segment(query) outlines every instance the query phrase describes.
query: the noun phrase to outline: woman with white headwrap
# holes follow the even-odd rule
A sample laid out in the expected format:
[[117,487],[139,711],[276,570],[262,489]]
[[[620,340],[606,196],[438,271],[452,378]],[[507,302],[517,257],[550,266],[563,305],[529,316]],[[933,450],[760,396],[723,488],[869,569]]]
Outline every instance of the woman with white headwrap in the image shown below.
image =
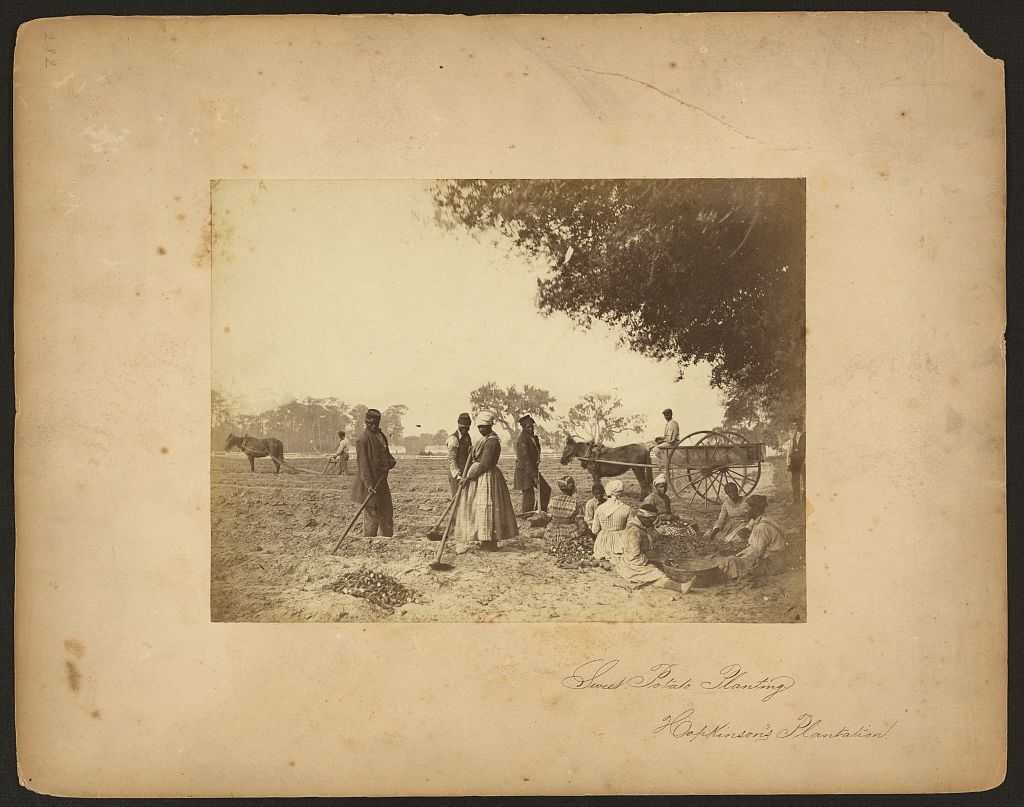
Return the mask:
[[655,507],[659,517],[659,522],[664,521],[673,521],[673,516],[671,502],[667,494],[667,490],[668,484],[665,475],[661,474],[653,480],[653,488],[650,494],[643,500],[642,504],[650,504]]
[[596,535],[593,553],[595,560],[605,560],[609,559],[607,535],[602,536],[603,532],[618,530],[625,528],[630,512],[629,506],[618,498],[625,488],[621,480],[614,479],[605,484],[606,501],[597,507],[591,526],[591,531]]
[[672,579],[650,560],[655,553],[652,529],[658,517],[657,510],[653,504],[646,503],[631,514],[624,529],[607,532],[607,547],[612,570],[633,587],[649,586],[685,594],[692,587],[694,578],[682,583]]
[[482,437],[472,447],[468,469],[464,477],[463,489],[456,494],[460,497],[457,505],[453,529],[458,554],[465,552],[474,544],[487,551],[495,551],[498,547],[497,541],[517,537],[518,531],[515,512],[507,483],[498,465],[501,452],[501,441],[493,431],[494,415],[488,411],[477,414],[476,424]]
[[574,479],[570,476],[566,476],[556,482],[561,494],[551,497],[548,509],[551,520],[545,527],[544,537],[547,542],[551,546],[563,541],[577,538],[580,531],[580,508],[576,495],[576,485]]

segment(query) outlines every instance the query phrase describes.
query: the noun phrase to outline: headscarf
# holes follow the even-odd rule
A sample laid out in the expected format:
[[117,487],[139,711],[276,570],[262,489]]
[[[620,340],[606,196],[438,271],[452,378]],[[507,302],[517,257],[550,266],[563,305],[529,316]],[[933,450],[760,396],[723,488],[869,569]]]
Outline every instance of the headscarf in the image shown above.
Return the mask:
[[663,485],[667,485],[667,481],[664,474],[661,474],[653,480],[653,484],[656,485],[662,484]]
[[752,517],[756,517],[765,513],[767,504],[767,499],[764,495],[756,495],[747,496],[746,502],[750,509]]
[[476,421],[478,426],[483,425],[489,425],[493,426],[495,419],[494,414],[488,411],[483,411],[478,413]]
[[574,479],[570,475],[558,480],[557,484],[560,491],[565,495],[572,495],[576,489],[576,485]]
[[624,485],[620,480],[614,479],[605,484],[605,493],[607,497],[616,497],[624,491]]
[[658,515],[656,506],[650,503],[644,503],[634,512],[637,518],[644,526],[650,526],[657,519]]

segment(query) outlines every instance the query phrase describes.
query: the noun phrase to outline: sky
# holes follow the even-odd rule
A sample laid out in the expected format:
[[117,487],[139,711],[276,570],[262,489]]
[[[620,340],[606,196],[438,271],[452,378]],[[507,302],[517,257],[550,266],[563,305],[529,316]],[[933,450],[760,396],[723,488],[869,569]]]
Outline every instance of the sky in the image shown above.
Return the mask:
[[645,415],[649,437],[662,433],[661,409],[672,407],[684,433],[718,426],[722,415],[720,395],[708,385],[709,367],[690,368],[679,383],[675,363],[655,361],[617,345],[617,332],[601,324],[582,330],[561,313],[543,318],[536,306],[536,281],[550,269],[519,255],[498,233],[479,238],[463,230],[447,231],[435,224],[429,182],[401,180],[223,180],[213,190],[214,247],[212,321],[213,386],[238,402],[244,412],[256,412],[298,397],[332,397],[377,408],[406,404],[405,434],[453,429],[457,413],[468,409],[469,391],[491,380],[502,386],[530,384],[551,390],[560,416],[586,392],[607,392],[623,399],[623,413]]

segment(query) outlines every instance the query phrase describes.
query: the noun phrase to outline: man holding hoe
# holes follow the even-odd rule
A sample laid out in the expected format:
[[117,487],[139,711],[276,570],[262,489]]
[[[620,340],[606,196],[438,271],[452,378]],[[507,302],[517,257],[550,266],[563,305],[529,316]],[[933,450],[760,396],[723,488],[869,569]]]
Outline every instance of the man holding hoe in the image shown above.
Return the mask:
[[397,463],[391,453],[386,436],[380,430],[381,412],[376,409],[368,409],[365,416],[365,429],[356,442],[357,473],[352,490],[352,500],[360,504],[370,495],[363,513],[364,536],[373,537],[379,534],[384,537],[392,537],[394,533],[392,497],[388,481],[388,473]]

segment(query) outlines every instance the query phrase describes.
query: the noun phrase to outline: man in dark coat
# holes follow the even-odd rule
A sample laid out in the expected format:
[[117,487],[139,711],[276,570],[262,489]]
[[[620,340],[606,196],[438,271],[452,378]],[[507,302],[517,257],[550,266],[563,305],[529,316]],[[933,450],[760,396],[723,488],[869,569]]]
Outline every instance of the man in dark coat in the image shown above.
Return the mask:
[[535,432],[535,420],[528,414],[520,417],[521,432],[516,444],[516,462],[514,471],[513,488],[522,491],[522,512],[526,513],[536,511],[535,488],[540,487],[540,510],[546,513],[552,490],[539,471],[540,453],[540,441]]
[[373,493],[364,510],[363,520],[364,536],[371,537],[379,534],[385,537],[393,537],[393,504],[387,474],[397,464],[390,452],[387,439],[380,429],[381,413],[375,409],[368,409],[365,416],[365,430],[356,442],[357,466],[358,470],[352,491],[352,500],[361,504],[368,494]]
[[791,420],[792,433],[787,446],[787,468],[791,475],[792,499],[794,504],[798,504],[802,501],[805,485],[805,467],[806,437],[801,421],[798,417]]

